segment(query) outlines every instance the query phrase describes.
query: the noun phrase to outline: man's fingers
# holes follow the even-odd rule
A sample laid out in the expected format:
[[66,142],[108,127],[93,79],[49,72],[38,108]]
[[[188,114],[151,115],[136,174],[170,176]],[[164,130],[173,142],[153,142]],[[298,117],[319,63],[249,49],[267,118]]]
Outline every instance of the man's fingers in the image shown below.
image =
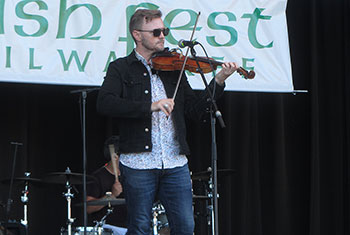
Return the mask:
[[165,116],[169,116],[171,113],[173,109],[174,105],[174,101],[171,99],[163,99],[165,100],[161,100],[160,105],[160,109],[167,115]]
[[167,116],[171,115],[170,114],[168,108],[169,110],[169,106],[165,107],[167,106],[163,105],[161,107],[161,111],[163,111],[166,115]]

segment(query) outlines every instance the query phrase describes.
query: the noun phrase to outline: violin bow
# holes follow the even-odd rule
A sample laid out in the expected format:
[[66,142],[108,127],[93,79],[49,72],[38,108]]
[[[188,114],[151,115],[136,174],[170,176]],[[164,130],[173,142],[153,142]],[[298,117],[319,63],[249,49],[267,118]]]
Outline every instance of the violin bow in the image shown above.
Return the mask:
[[[189,47],[188,47],[185,54],[184,62],[181,69],[179,76],[174,93],[173,97],[172,98],[174,101],[180,84],[182,75],[184,71],[185,67],[188,57]],[[199,12],[198,12],[195,23],[193,30],[191,34],[190,41],[194,40],[193,39],[194,33],[196,29],[199,17],[201,13]]]

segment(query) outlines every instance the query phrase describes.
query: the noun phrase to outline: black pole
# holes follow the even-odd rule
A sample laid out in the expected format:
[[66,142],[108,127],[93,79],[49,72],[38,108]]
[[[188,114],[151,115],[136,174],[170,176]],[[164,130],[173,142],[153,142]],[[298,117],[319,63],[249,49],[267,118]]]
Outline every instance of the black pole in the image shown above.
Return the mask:
[[211,119],[211,126],[212,146],[212,153],[211,151],[212,157],[212,171],[211,171],[213,183],[213,187],[212,191],[213,193],[212,198],[212,202],[214,213],[214,234],[217,235],[219,234],[218,223],[218,201],[217,194],[218,196],[217,189],[217,152],[216,135],[216,131],[215,127],[216,121],[212,107],[210,113]]
[[16,142],[12,142],[9,144],[14,145],[15,145],[14,155],[13,160],[12,169],[10,181],[9,192],[6,208],[6,219],[9,223],[10,217],[11,206],[13,202],[12,198],[12,192],[14,177],[16,162],[17,152],[18,146],[22,146],[24,144]]
[[86,190],[86,174],[87,162],[86,141],[86,107],[87,93],[93,91],[100,89],[98,88],[87,88],[85,89],[81,89],[72,91],[69,93],[80,93],[80,100],[82,100],[81,104],[82,106],[81,122],[82,134],[82,149],[83,155],[82,153],[83,161],[83,212],[84,216],[83,217],[84,235],[86,235],[87,219],[87,204],[86,199],[87,195]]
[[86,191],[86,167],[87,163],[86,144],[86,106],[87,92],[83,90],[82,95],[82,129],[83,149],[83,201],[84,221],[83,226],[84,224],[84,235],[86,235],[87,219],[87,211],[86,196],[87,198]]

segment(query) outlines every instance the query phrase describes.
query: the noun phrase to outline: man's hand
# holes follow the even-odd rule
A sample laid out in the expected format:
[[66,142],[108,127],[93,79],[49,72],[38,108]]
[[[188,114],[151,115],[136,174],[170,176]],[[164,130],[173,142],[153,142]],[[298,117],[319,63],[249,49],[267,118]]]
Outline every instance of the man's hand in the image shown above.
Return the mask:
[[227,62],[222,64],[222,68],[220,72],[216,75],[216,81],[219,85],[223,85],[226,79],[231,75],[238,69],[238,65],[234,62]]
[[172,99],[162,99],[158,101],[152,103],[151,107],[151,111],[154,112],[162,111],[167,115],[165,116],[169,116],[173,110],[174,106],[174,100]]
[[122,186],[120,182],[116,180],[112,187],[112,194],[114,197],[118,197],[122,192],[123,191]]

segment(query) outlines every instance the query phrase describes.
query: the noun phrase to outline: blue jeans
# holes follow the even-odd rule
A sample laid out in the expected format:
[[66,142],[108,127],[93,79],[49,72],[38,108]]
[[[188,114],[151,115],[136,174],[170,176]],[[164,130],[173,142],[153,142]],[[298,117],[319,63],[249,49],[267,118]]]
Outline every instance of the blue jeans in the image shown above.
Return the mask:
[[152,207],[155,200],[160,200],[165,209],[171,232],[171,235],[193,235],[194,229],[194,222],[192,204],[192,188],[190,175],[188,165],[171,169],[162,169],[140,170],[130,168],[120,164],[121,178],[123,189],[125,195],[128,213],[128,235],[149,235],[151,231],[152,211]]

